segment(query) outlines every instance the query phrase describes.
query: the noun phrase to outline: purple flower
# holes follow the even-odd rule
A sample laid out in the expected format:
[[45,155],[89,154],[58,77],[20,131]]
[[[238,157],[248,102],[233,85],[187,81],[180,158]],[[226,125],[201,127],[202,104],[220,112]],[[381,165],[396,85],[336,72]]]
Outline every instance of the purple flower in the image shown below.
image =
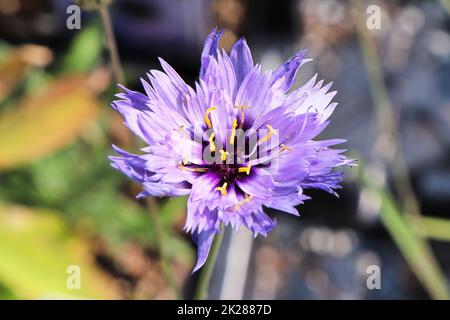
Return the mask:
[[202,54],[199,80],[192,89],[164,60],[160,59],[164,72],[152,69],[148,75],[149,82],[142,80],[146,95],[121,87],[124,92],[117,95],[120,100],[112,102],[113,108],[122,114],[125,125],[149,146],[142,149],[143,155],[130,154],[114,146],[119,156],[110,157],[112,166],[143,186],[143,191],[137,197],[156,196],[180,196],[189,195],[185,230],[191,234],[198,247],[198,258],[194,271],[198,270],[205,262],[215,235],[221,231],[221,226],[229,224],[237,230],[242,224],[256,235],[261,234],[265,236],[276,225],[276,221],[263,212],[263,207],[269,207],[295,215],[299,215],[295,207],[310,198],[304,194],[304,190],[310,188],[322,189],[333,194],[342,180],[343,172],[336,172],[335,168],[352,164],[352,160],[343,155],[344,150],[329,148],[344,141],[339,139],[319,141],[312,140],[329,124],[327,120],[337,105],[331,101],[336,92],[328,92],[332,84],[323,85],[323,81],[316,82],[316,76],[297,90],[291,90],[298,69],[305,61],[305,51],[301,51],[274,71],[262,71],[259,65],[254,65],[250,50],[245,40],[241,39],[235,43],[229,55],[217,46],[223,32],[214,31],[206,39]]

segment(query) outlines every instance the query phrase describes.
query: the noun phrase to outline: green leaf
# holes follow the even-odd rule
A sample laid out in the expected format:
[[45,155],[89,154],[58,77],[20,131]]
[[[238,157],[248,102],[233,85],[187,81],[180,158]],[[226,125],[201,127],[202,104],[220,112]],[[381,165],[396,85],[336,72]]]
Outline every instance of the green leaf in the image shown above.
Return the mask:
[[101,56],[103,39],[98,27],[94,25],[82,29],[77,35],[73,41],[71,46],[67,54],[64,59],[62,68],[64,73],[86,73],[91,71],[98,63]]
[[440,0],[441,3],[443,7],[447,12],[450,16],[450,0]]
[[433,254],[425,241],[414,233],[411,227],[405,220],[402,214],[400,213],[390,195],[386,192],[382,190],[375,190],[379,195],[382,200],[381,217],[382,221],[413,270],[419,280],[428,291],[433,298],[438,299],[450,299],[450,294],[448,290],[446,278],[439,267],[434,261]]
[[168,199],[166,203],[161,206],[160,211],[160,215],[161,223],[167,227],[173,226],[180,222],[184,218],[186,210],[187,202],[187,197],[177,197]]
[[195,253],[190,241],[171,232],[167,232],[165,239],[164,237],[165,242],[163,245],[166,254],[169,259],[180,262],[184,265],[188,265],[189,266],[193,264],[194,260]]
[[423,217],[421,220],[422,230],[418,230],[418,233],[422,236],[432,239],[443,241],[450,241],[450,220],[446,219],[439,218]]

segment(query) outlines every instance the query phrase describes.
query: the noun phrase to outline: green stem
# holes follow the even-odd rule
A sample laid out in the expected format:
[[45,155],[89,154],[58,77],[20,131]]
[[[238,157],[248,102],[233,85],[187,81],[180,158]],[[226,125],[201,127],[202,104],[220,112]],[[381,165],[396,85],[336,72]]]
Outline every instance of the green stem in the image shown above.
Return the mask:
[[211,279],[221,245],[222,244],[224,231],[223,230],[217,234],[211,249],[210,252],[209,257],[202,269],[202,272],[200,276],[199,282],[195,296],[195,299],[200,300],[207,300],[208,296],[210,284]]
[[112,68],[115,78],[118,83],[124,84],[125,82],[123,69],[120,60],[116,42],[114,35],[113,30],[111,19],[107,5],[102,5],[98,8],[101,17],[104,29],[105,30],[108,49],[110,53]]
[[[368,78],[377,120],[377,140],[374,145],[378,145],[382,142],[390,144],[391,152],[383,153],[374,153],[373,158],[384,166],[383,168],[389,167],[393,168],[393,175],[395,187],[403,206],[402,214],[396,209],[396,205],[390,197],[384,197],[384,205],[381,209],[381,220],[389,232],[421,283],[433,298],[440,299],[445,299],[450,296],[446,284],[446,280],[427,241],[417,237],[412,230],[422,234],[424,226],[421,222],[420,205],[413,191],[405,160],[398,140],[397,127],[394,120],[395,116],[384,81],[382,67],[375,43],[368,31],[365,24],[361,18],[362,7],[360,1],[354,0],[352,12],[365,66],[367,71]],[[387,194],[385,185],[376,184],[370,187],[379,190],[380,194]]]
[[155,226],[156,243],[160,256],[160,261],[163,273],[164,278],[168,285],[171,289],[177,300],[181,297],[174,279],[170,259],[167,255],[167,251],[166,251],[164,246],[166,234],[161,222],[159,208],[156,199],[153,197],[148,197],[147,202],[151,217]]

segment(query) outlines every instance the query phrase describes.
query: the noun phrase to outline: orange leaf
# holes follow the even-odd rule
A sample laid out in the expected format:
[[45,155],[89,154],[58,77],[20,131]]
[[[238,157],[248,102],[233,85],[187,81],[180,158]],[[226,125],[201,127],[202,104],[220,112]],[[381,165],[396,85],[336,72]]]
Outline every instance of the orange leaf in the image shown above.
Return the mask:
[[41,158],[54,152],[68,145],[81,135],[86,128],[97,116],[100,106],[94,95],[86,86],[86,79],[79,77],[71,77],[58,80],[47,88],[45,92],[32,96],[26,97],[15,110],[0,116],[0,170],[19,166]]
[[0,102],[5,99],[12,90],[23,80],[29,69],[29,66],[44,66],[50,63],[53,59],[53,54],[47,47],[36,45],[24,45],[10,51],[6,57],[0,62]]

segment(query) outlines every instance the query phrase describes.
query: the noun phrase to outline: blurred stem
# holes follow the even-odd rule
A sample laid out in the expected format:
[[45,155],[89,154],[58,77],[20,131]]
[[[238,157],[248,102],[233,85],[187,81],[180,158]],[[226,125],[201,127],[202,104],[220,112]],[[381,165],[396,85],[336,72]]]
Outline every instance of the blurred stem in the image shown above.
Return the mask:
[[[416,223],[420,215],[420,206],[414,194],[407,167],[399,142],[398,132],[395,120],[396,116],[392,107],[384,81],[383,70],[374,40],[368,32],[367,27],[361,18],[362,13],[360,1],[353,0],[354,6],[352,11],[355,23],[365,66],[367,72],[370,90],[372,95],[377,121],[377,131],[378,133],[374,149],[375,151],[374,157],[378,158],[390,168],[394,178],[393,181],[402,201],[402,205],[409,216],[410,223]],[[386,150],[382,151],[378,149],[380,145],[384,146]]]
[[[356,25],[356,29],[367,74],[377,120],[377,131],[373,156],[375,163],[382,166],[382,169],[391,168],[394,183],[403,207],[404,217],[396,209],[392,199],[385,196],[381,210],[381,217],[382,221],[415,273],[417,277],[433,298],[440,299],[449,298],[446,280],[439,266],[427,241],[419,238],[411,230],[421,233],[425,232],[421,220],[420,205],[414,193],[408,172],[407,165],[400,146],[395,119],[395,115],[384,82],[383,72],[376,45],[365,24],[364,11],[360,1],[353,0],[352,12],[353,20]],[[382,192],[386,187],[382,182],[371,186]],[[369,180],[365,178],[365,184],[368,185]]]
[[197,290],[195,296],[195,300],[207,300],[208,296],[212,274],[215,266],[218,255],[223,239],[224,230],[223,230],[217,234],[215,238],[210,252],[209,257],[202,269]]
[[406,260],[413,270],[419,280],[433,299],[449,300],[450,296],[446,282],[445,276],[436,261],[432,253],[428,248],[426,240],[416,236],[408,225],[403,216],[397,208],[390,194],[382,190],[377,190],[382,200],[381,217],[383,223],[393,238],[395,242],[403,254]]
[[148,208],[153,222],[155,226],[155,233],[158,251],[159,251],[161,265],[164,277],[168,285],[171,289],[177,300],[181,297],[174,279],[171,264],[170,258],[168,256],[164,246],[164,240],[167,235],[162,225],[160,218],[160,214],[158,204],[154,197],[148,197],[147,202]]
[[118,83],[125,84],[124,74],[122,66],[120,60],[116,42],[114,35],[113,30],[111,19],[107,5],[102,5],[98,8],[102,21],[103,25],[106,35],[107,43],[110,54],[112,67],[115,78]]
[[[110,55],[112,71],[116,82],[126,86],[123,68],[121,63],[115,38],[111,19],[108,7],[110,0],[98,1],[93,6],[99,11],[106,36],[107,45]],[[117,139],[117,144],[123,147],[134,145],[134,141],[130,134],[130,132],[123,127],[121,117],[115,113],[110,122],[109,129],[115,139]]]

